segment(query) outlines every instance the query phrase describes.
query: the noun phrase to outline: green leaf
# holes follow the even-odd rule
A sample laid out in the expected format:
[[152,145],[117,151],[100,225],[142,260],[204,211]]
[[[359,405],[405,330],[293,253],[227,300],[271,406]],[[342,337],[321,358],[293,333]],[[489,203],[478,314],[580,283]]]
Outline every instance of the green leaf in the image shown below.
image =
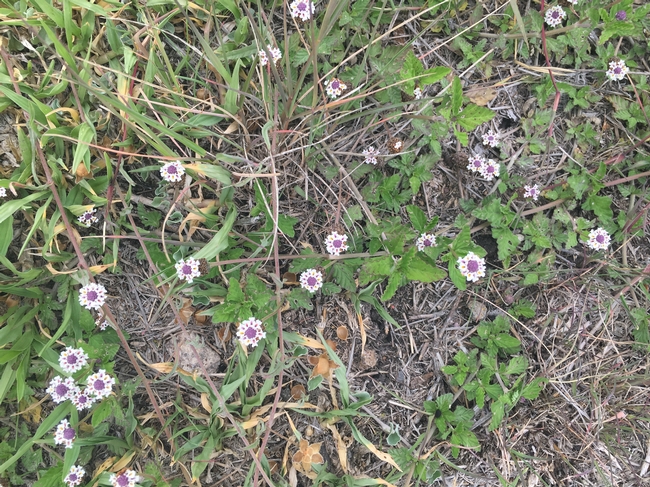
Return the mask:
[[385,302],[391,299],[394,295],[397,290],[406,283],[405,276],[399,272],[394,272],[388,277],[388,281],[384,292],[381,297],[381,301]]
[[494,341],[499,348],[505,349],[516,348],[521,345],[520,341],[516,338],[506,333],[501,333],[496,336]]
[[469,104],[458,115],[456,121],[461,127],[468,131],[472,131],[480,125],[491,120],[495,116],[495,112],[488,108],[479,106],[474,104]]
[[492,402],[491,407],[492,417],[488,429],[490,431],[494,431],[502,422],[504,418],[505,414],[505,405],[503,401],[502,402],[503,397],[502,395],[497,401]]
[[447,273],[443,270],[431,265],[420,257],[420,255],[416,254],[409,264],[406,270],[406,277],[411,280],[429,283],[441,280],[447,277]]
[[295,309],[302,308],[309,310],[313,310],[312,299],[313,295],[303,288],[296,288],[291,290],[287,297],[288,301],[290,305],[291,309]]
[[228,293],[226,298],[228,303],[241,303],[246,299],[240,285],[239,281],[231,277],[229,281]]
[[191,462],[191,467],[192,481],[196,482],[205,469],[208,467],[210,458],[215,449],[215,438],[210,435],[207,440],[200,454],[196,455],[194,458],[195,461]]
[[421,85],[426,85],[433,84],[445,77],[451,73],[451,69],[444,67],[434,67],[424,71],[424,75],[420,79]]
[[310,378],[308,382],[308,391],[311,391],[319,387],[323,380],[323,376],[321,375],[317,375],[317,376]]
[[540,393],[544,386],[549,380],[545,378],[536,378],[527,385],[522,391],[521,396],[527,399],[532,400],[537,399]]
[[462,275],[460,271],[456,266],[456,262],[451,259],[448,263],[448,273],[450,278],[452,282],[458,289],[462,291],[466,290],[467,286],[466,278]]
[[[462,105],[463,94],[462,87],[460,79],[456,75],[452,82],[451,90],[452,98],[451,105],[452,115],[457,116],[459,112]],[[472,130],[471,128],[467,130]]]
[[95,132],[94,127],[84,122],[79,128],[77,138],[71,173],[76,174],[77,168],[83,160],[88,171],[90,171],[90,143],[95,136]]
[[514,356],[510,361],[505,369],[505,374],[510,375],[520,374],[526,371],[528,366],[528,362],[526,358],[522,356]]
[[92,418],[91,423],[94,428],[96,428],[112,414],[112,411],[115,406],[114,402],[110,400],[103,400],[99,405],[95,407],[92,414]]
[[234,207],[229,210],[222,227],[207,245],[197,252],[194,256],[195,259],[199,259],[204,258],[208,260],[211,260],[228,247],[228,235],[234,223],[237,212]]
[[290,237],[294,237],[295,235],[294,227],[299,221],[300,219],[282,214],[278,216],[278,227],[282,233]]
[[356,285],[354,281],[354,277],[352,269],[349,266],[342,262],[337,262],[333,264],[331,270],[333,279],[343,288],[353,293],[356,289]]

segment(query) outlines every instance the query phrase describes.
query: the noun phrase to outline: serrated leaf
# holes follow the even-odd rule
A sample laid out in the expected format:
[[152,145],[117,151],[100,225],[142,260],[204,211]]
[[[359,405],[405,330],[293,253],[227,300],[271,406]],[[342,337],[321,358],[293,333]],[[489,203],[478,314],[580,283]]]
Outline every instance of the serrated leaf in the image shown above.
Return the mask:
[[409,264],[408,268],[406,270],[406,277],[411,280],[429,283],[441,280],[447,277],[447,273],[443,270],[431,265],[423,260],[419,255],[416,255]]
[[444,67],[434,67],[424,71],[424,76],[420,78],[420,84],[425,85],[433,84],[445,77],[451,73],[451,69]]
[[498,347],[503,349],[507,349],[519,347],[521,345],[520,341],[516,338],[508,334],[504,333],[500,333],[494,340]]
[[385,290],[381,297],[381,301],[387,301],[391,299],[399,288],[406,283],[404,275],[399,272],[394,272],[389,276]]
[[451,107],[452,115],[458,115],[462,104],[463,93],[461,84],[460,80],[457,76],[452,80],[451,92],[452,98],[451,103]]
[[333,278],[341,287],[353,293],[356,289],[356,285],[354,281],[353,272],[349,266],[342,262],[338,262],[333,265],[331,269]]
[[228,303],[241,303],[246,299],[240,285],[239,281],[234,278],[230,278],[227,297],[226,299]]
[[414,205],[408,205],[406,208],[409,218],[414,228],[420,233],[424,233],[426,225],[428,220],[424,212],[418,207]]
[[474,104],[469,104],[457,116],[456,121],[461,127],[468,131],[472,131],[480,125],[491,120],[495,116],[495,112],[488,108],[479,106]]
[[509,362],[505,369],[505,374],[510,375],[520,374],[526,371],[528,366],[528,362],[526,358],[522,356],[514,356]]
[[540,393],[544,386],[549,380],[545,378],[536,378],[523,389],[521,393],[521,396],[527,399],[532,400],[537,399]]

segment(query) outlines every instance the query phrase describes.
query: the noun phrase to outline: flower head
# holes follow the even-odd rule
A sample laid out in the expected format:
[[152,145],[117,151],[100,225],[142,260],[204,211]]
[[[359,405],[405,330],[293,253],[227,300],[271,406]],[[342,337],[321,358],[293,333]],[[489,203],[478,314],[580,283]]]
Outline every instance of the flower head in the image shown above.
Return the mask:
[[457,264],[461,273],[468,281],[475,282],[480,278],[485,276],[485,260],[472,252],[469,252],[466,256],[458,259]]
[[376,165],[378,161],[377,160],[377,156],[381,153],[372,146],[367,147],[369,148],[363,150],[362,153],[364,157],[364,163],[369,164]]
[[81,370],[88,362],[88,355],[81,349],[77,349],[70,347],[68,347],[62,351],[59,358],[59,364],[65,373],[71,374]]
[[629,73],[629,69],[626,65],[625,61],[621,60],[616,61],[611,61],[609,64],[609,68],[606,72],[606,75],[609,80],[622,80]]
[[128,469],[123,472],[119,474],[110,474],[109,480],[113,487],[134,487],[136,483],[140,481],[140,478],[135,471]]
[[490,129],[487,133],[482,136],[483,142],[483,144],[494,148],[495,147],[499,144],[499,134],[491,130]]
[[540,193],[540,192],[539,188],[537,184],[533,185],[534,186],[526,185],[524,187],[524,198],[531,198],[535,201],[537,201],[539,197]]
[[102,284],[90,283],[79,290],[79,303],[87,309],[99,309],[104,305],[106,298],[106,290]]
[[346,84],[337,78],[332,78],[331,80],[325,81],[326,89],[326,93],[333,99],[338,97],[342,95],[348,88],[347,84]]
[[94,208],[90,209],[92,210],[88,210],[78,217],[78,219],[79,223],[87,227],[91,227],[91,224],[96,223],[98,220],[97,216],[95,216],[95,214],[97,210]]
[[177,273],[178,278],[182,280],[186,280],[188,283],[192,283],[194,278],[200,277],[201,273],[199,269],[200,265],[199,261],[191,257],[184,260],[182,258],[175,266]]
[[611,238],[608,232],[602,228],[596,228],[598,229],[591,230],[589,234],[589,239],[587,242],[587,246],[594,250],[606,250],[610,244]]
[[392,154],[397,154],[403,151],[404,145],[403,141],[396,137],[393,137],[389,139],[387,143],[388,147],[388,151]]
[[86,392],[96,398],[96,400],[100,400],[110,395],[112,391],[112,388],[115,383],[115,379],[110,376],[101,368],[98,372],[91,375],[87,379],[87,383]]
[[551,27],[556,27],[561,24],[566,17],[566,13],[560,5],[551,8],[546,11],[545,18],[546,23]]
[[485,163],[481,171],[480,170],[481,174],[486,180],[491,181],[496,177],[498,177],[500,172],[500,168],[498,163],[491,159],[488,159]]
[[82,481],[82,480],[85,475],[85,470],[79,466],[73,465],[70,469],[69,474],[65,477],[64,481],[69,487],[73,487],[79,485]]
[[256,347],[260,340],[266,338],[266,333],[263,329],[261,320],[252,317],[241,322],[238,327],[237,332],[237,337],[244,347],[250,345]]
[[[275,48],[271,45],[267,45],[267,49],[270,53],[272,58],[273,64],[278,63],[276,62],[282,58],[282,54],[279,48]],[[260,50],[258,54],[262,66],[266,66],[269,62],[267,54],[265,50]]]
[[414,90],[414,94],[413,95],[415,100],[419,100],[423,98],[424,95],[422,90],[420,87],[416,87]]
[[300,278],[301,287],[306,288],[309,292],[314,293],[323,286],[323,280],[322,273],[313,268],[305,271],[301,273]]
[[616,20],[623,21],[625,21],[627,18],[627,14],[625,10],[619,10],[615,15]]
[[102,331],[106,330],[106,329],[108,326],[108,321],[104,319],[100,318],[99,318],[95,321],[95,325]]
[[185,170],[180,161],[173,161],[165,164],[161,167],[160,172],[161,176],[165,181],[172,182],[177,182],[181,181],[182,177],[185,173]]
[[59,403],[72,398],[80,389],[75,383],[74,379],[70,377],[64,379],[59,376],[55,376],[50,382],[49,386],[46,391],[52,398],[55,403]]
[[89,409],[94,403],[96,401],[95,397],[91,395],[85,391],[78,390],[71,399],[71,401],[78,411],[81,411],[85,409]]
[[55,444],[58,445],[62,444],[65,445],[65,448],[72,448],[74,440],[76,436],[75,430],[71,427],[69,422],[67,419],[63,419],[57,426],[56,431],[54,438]]
[[467,169],[473,172],[477,172],[482,173],[482,172],[486,163],[486,161],[484,157],[476,155],[478,156],[470,156],[468,160],[468,164]]
[[295,0],[289,5],[290,11],[290,15],[294,18],[298,17],[300,20],[305,21],[309,20],[314,13],[315,9],[314,3],[309,0]]
[[6,188],[2,187],[0,187],[0,197],[5,198],[7,196],[7,192]]
[[329,254],[334,255],[339,255],[343,252],[347,251],[349,247],[347,244],[348,236],[344,234],[340,234],[335,231],[326,237],[326,248]]
[[424,233],[418,238],[416,242],[416,246],[418,251],[422,251],[428,247],[432,247],[436,245],[436,239],[435,235],[431,234]]

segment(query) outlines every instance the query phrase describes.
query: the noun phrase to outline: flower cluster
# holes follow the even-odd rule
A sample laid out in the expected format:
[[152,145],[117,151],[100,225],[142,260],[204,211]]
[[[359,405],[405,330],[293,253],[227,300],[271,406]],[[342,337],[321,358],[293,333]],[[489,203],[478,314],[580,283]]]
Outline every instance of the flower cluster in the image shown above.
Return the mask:
[[493,148],[499,145],[499,139],[500,135],[497,133],[491,130],[490,129],[487,133],[482,136],[483,142],[484,145],[489,146]]
[[55,403],[60,403],[66,400],[71,399],[80,392],[80,388],[76,384],[73,378],[69,377],[64,379],[60,376],[55,376],[50,382],[49,387],[45,390],[52,398]]
[[69,422],[67,419],[63,419],[57,426],[54,438],[55,445],[65,445],[65,448],[72,448],[76,434],[75,430],[71,427]]
[[81,305],[87,309],[100,309],[104,305],[106,298],[106,290],[102,284],[90,283],[79,290],[79,301]]
[[487,159],[487,160],[483,157],[478,155],[469,157],[469,162],[467,168],[470,171],[479,173],[483,177],[489,181],[491,181],[500,174],[500,168],[498,163],[491,159]]
[[587,246],[594,250],[606,250],[610,244],[611,238],[608,232],[602,228],[596,228],[598,229],[591,230],[589,234],[589,238],[587,242]]
[[309,0],[295,0],[289,5],[290,11],[290,15],[294,18],[298,18],[303,21],[309,20],[314,13],[315,9],[314,3]]
[[78,411],[81,411],[85,409],[89,409],[93,405],[96,400],[96,398],[85,391],[78,391],[71,399],[71,401]]
[[80,370],[88,364],[88,355],[81,349],[77,349],[70,347],[68,347],[62,351],[59,358],[59,364],[63,371],[68,374],[72,374]]
[[64,481],[69,487],[73,487],[79,485],[82,481],[82,480],[85,475],[85,471],[83,467],[74,465],[70,469],[68,474],[65,478]]
[[185,170],[180,161],[173,161],[165,164],[161,167],[160,172],[161,176],[165,181],[172,182],[180,182],[182,178],[185,173]]
[[419,100],[423,98],[424,96],[422,89],[420,87],[416,87],[414,90],[414,94],[413,95],[415,100]]
[[92,224],[97,222],[98,220],[97,216],[95,216],[95,214],[97,210],[94,208],[90,209],[92,210],[88,210],[78,217],[78,219],[79,223],[89,228]]
[[237,337],[243,346],[257,346],[260,340],[266,338],[266,333],[263,329],[261,320],[252,317],[241,322],[238,327],[237,332]]
[[326,93],[333,99],[338,97],[342,95],[348,88],[346,84],[337,78],[333,78],[330,80],[324,82],[326,86]]
[[194,278],[200,277],[201,273],[199,268],[200,264],[199,260],[190,257],[186,259],[182,259],[175,264],[177,275],[180,280],[184,280],[191,284]]
[[[278,60],[282,59],[282,54],[279,48],[275,48],[270,45],[267,45],[267,49],[270,54],[272,58],[273,64],[276,64]],[[265,66],[269,64],[269,60],[265,50],[260,50],[258,54],[260,59],[261,66]]]
[[348,236],[344,234],[340,234],[335,231],[326,237],[326,248],[329,254],[338,256],[343,252],[347,251],[349,247],[347,244]]
[[436,239],[435,235],[431,234],[424,233],[418,238],[416,242],[416,246],[418,251],[422,251],[428,247],[432,247],[436,245]]
[[556,27],[561,24],[566,17],[566,13],[562,7],[558,5],[551,8],[546,11],[545,16],[545,20],[547,24],[551,27]]
[[379,151],[374,148],[373,146],[369,146],[368,148],[363,150],[362,153],[364,157],[364,163],[369,164],[376,165],[378,161],[376,156],[380,155]]
[[102,318],[98,318],[95,322],[95,325],[102,331],[106,330],[106,329],[108,326],[108,321]]
[[134,470],[126,469],[125,471],[119,474],[110,474],[109,480],[113,487],[134,487],[140,480],[140,478]]
[[611,61],[609,64],[609,68],[606,72],[607,78],[612,81],[617,80],[622,80],[629,73],[629,69],[626,65],[625,61],[621,60]]
[[485,264],[485,260],[472,252],[469,252],[466,256],[458,259],[457,264],[460,271],[463,276],[466,277],[467,281],[474,282],[478,281],[479,278],[484,277],[486,268]]
[[312,268],[305,271],[301,273],[300,278],[301,287],[306,289],[310,292],[313,293],[322,287],[323,283],[323,277],[321,272],[317,270]]
[[91,375],[87,379],[86,393],[98,400],[108,397],[112,393],[112,388],[115,383],[115,379],[107,374],[105,370],[101,369],[99,371]]
[[539,186],[536,184],[531,186],[529,185],[525,185],[524,188],[525,192],[523,193],[524,198],[531,198],[535,201],[537,201],[539,197],[540,193]]

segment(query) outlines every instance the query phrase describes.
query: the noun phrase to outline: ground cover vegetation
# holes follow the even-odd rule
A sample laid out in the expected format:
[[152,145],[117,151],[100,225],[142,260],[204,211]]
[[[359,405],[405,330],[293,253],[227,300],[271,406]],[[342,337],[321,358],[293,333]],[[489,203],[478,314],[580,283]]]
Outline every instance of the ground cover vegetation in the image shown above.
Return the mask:
[[650,149],[648,38],[650,5],[642,1],[567,0],[560,3],[462,0],[237,2],[230,0],[55,0],[1,0],[0,15],[0,485],[45,487],[87,485],[176,487],[182,485],[369,485],[637,486],[649,481],[650,453],[650,243],[648,236]]

